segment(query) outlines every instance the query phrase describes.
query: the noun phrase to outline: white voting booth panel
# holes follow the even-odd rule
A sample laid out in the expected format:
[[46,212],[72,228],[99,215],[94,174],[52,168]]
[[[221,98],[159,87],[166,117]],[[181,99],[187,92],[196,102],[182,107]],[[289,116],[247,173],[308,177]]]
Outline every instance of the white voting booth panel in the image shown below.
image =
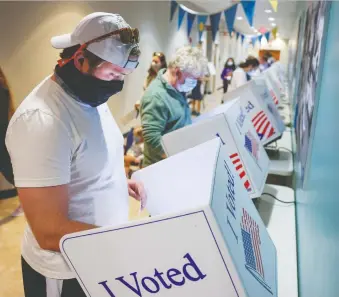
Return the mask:
[[271,116],[271,120],[274,122],[274,126],[278,132],[278,134],[282,134],[285,131],[286,127],[277,107],[272,100],[272,96],[271,96],[267,85],[265,80],[263,79],[257,79],[250,83],[250,85],[257,98],[260,98],[261,102],[266,106]]
[[280,116],[275,106],[271,102],[270,98],[262,87],[258,88],[255,81],[251,81],[236,90],[226,94],[224,98],[226,102],[233,99],[239,98],[240,104],[245,111],[248,115],[255,129],[262,144],[265,145],[280,138],[284,130],[283,131],[281,124],[281,120],[279,123]]
[[218,137],[225,146],[231,160],[244,186],[252,199],[260,196],[264,187],[267,178],[269,167],[269,159],[264,148],[260,142],[252,125],[247,116],[245,111],[240,105],[237,99],[220,106],[214,110],[215,114],[202,115],[201,117],[197,118],[194,124],[172,132],[167,134],[162,137],[162,145],[167,156],[172,156],[178,153],[212,139]]
[[265,70],[261,75],[255,78],[255,80],[260,79],[264,79],[266,83],[269,90],[270,95],[272,98],[275,104],[277,105],[281,104],[281,92],[279,88],[277,86],[271,79],[267,72],[267,70]]
[[279,82],[284,90],[284,83],[286,80],[284,68],[280,61],[276,61],[270,68],[272,72],[273,71],[276,75],[279,80]]
[[60,242],[61,251],[88,297],[147,297],[151,296],[166,297],[191,296],[204,297],[208,296],[219,297],[277,297],[277,266],[276,250],[259,215],[241,183],[229,159],[227,151],[217,138],[136,172],[133,178],[143,182],[146,188],[148,197],[147,207],[151,214],[151,218],[118,226],[108,227],[67,235]]
[[266,70],[268,75],[270,78],[273,84],[275,84],[276,88],[277,88],[281,91],[280,92],[281,95],[285,93],[283,82],[280,77],[280,71],[277,65],[273,64],[270,68]]

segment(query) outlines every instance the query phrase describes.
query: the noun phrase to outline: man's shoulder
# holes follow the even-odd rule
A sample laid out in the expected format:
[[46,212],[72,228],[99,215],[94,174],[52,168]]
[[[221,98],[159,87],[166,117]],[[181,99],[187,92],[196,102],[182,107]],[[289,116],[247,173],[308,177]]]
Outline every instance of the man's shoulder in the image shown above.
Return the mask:
[[63,126],[65,127],[70,126],[66,123],[72,120],[68,110],[70,106],[66,106],[61,102],[62,96],[66,96],[59,87],[55,85],[57,84],[48,77],[32,90],[26,97],[19,106],[12,117],[9,124],[9,130],[16,123],[19,125],[26,125],[32,128],[39,125],[41,130],[47,130],[51,128],[51,125],[58,127]]
[[32,112],[36,112],[58,118],[62,120],[70,114],[72,109],[70,97],[60,86],[49,77],[47,77],[30,92],[25,98],[19,106],[13,116],[14,120],[20,117],[25,118],[25,114],[26,115],[32,114]]

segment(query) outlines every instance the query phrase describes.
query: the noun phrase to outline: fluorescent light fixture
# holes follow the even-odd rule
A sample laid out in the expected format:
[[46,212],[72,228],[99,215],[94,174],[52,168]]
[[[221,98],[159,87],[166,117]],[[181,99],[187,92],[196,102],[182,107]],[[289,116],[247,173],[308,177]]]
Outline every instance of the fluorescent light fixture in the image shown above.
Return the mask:
[[271,23],[272,28],[273,27],[276,27],[277,26],[276,23]]
[[272,13],[272,10],[268,9],[266,9],[265,12],[268,13]]
[[242,16],[238,16],[237,19],[238,20],[243,20],[243,17]]
[[275,21],[275,18],[271,17],[269,17],[268,20],[271,21]]

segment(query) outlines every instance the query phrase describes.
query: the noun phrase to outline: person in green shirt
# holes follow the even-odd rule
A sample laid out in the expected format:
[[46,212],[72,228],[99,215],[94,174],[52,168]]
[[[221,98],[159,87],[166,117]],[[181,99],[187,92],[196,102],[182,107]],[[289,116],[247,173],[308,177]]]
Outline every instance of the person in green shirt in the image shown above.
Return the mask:
[[145,167],[155,163],[166,157],[161,144],[161,138],[163,135],[191,124],[191,112],[185,94],[191,91],[197,85],[197,80],[206,75],[207,71],[207,60],[203,55],[200,49],[188,46],[186,46],[177,50],[174,56],[168,63],[168,68],[159,71],[156,79],[154,79],[145,92],[141,101],[141,118],[144,142],[144,157],[143,166]]

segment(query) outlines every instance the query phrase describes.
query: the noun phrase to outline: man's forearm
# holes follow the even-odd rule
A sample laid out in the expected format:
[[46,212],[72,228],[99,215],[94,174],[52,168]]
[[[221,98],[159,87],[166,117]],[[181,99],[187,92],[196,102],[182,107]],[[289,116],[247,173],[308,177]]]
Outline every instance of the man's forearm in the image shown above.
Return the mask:
[[38,241],[42,249],[53,251],[60,252],[59,243],[62,237],[65,235],[72,233],[89,230],[91,229],[98,228],[98,226],[93,225],[79,222],[75,221],[67,220],[67,221],[60,223],[59,226],[56,226],[53,232],[49,232],[43,236],[43,239],[39,240]]

